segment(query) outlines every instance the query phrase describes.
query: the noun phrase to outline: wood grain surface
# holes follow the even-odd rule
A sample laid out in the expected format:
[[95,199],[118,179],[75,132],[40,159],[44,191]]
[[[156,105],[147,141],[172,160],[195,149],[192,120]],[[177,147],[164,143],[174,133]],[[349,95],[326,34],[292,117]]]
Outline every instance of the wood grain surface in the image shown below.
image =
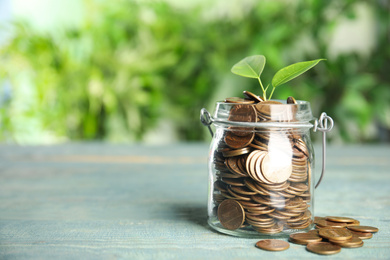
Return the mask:
[[[0,146],[0,259],[261,259],[312,259],[324,257],[307,252],[304,246],[292,244],[288,250],[281,252],[270,252],[259,250],[254,244],[260,239],[243,239],[220,234],[210,229],[207,224],[207,209],[208,179],[207,166],[208,144],[180,144],[168,146],[160,146],[89,144],[66,144],[68,145],[25,147],[6,145]],[[339,254],[327,257],[334,259],[390,259],[390,146],[331,146],[328,150],[327,172],[322,183],[315,193],[315,216],[345,216],[359,219],[362,225],[375,226],[381,230],[369,240],[365,240],[362,248],[342,250]],[[318,178],[321,163],[318,151],[316,174]]]

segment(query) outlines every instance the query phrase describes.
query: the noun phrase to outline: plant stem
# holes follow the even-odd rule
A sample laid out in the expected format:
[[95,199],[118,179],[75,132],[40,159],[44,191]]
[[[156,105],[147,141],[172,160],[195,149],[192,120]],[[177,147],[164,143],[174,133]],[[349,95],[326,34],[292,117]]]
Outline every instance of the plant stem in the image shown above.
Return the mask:
[[270,95],[269,99],[271,99],[272,96],[274,92],[275,88],[274,86],[273,88]]
[[265,91],[261,81],[260,77],[257,78],[260,84],[261,88],[263,92],[263,94],[264,100],[268,100],[266,98],[266,91]]

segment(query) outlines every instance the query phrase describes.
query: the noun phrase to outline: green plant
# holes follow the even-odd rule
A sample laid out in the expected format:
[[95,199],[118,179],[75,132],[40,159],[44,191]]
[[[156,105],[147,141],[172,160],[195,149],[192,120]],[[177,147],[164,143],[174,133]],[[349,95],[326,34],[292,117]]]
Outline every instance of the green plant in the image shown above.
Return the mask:
[[[265,89],[260,78],[262,73],[265,66],[266,60],[265,55],[253,55],[255,56],[250,56],[243,59],[234,65],[231,70],[232,73],[245,77],[253,78],[257,78],[263,92],[263,96],[264,100],[267,100],[267,91],[270,85],[269,83]],[[313,67],[317,64],[324,59],[317,59],[317,60],[301,62],[290,65],[281,69],[274,75],[271,83],[272,87],[272,91],[268,98],[271,99],[273,94],[276,87],[281,85],[297,77]]]

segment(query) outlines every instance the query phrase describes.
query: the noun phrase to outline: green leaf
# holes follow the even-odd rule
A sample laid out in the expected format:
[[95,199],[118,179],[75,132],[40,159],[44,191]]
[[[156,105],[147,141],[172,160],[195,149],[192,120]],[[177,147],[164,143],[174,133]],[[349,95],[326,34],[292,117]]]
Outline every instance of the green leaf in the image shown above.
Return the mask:
[[266,61],[266,60],[265,56],[261,55],[253,55],[255,56],[250,56],[243,59],[234,65],[231,70],[232,73],[245,77],[254,78],[259,78],[264,68]]
[[302,62],[296,63],[288,66],[279,70],[274,76],[272,80],[272,84],[274,88],[285,83],[297,77],[302,74],[316,65],[321,61],[326,59],[317,59],[317,60]]

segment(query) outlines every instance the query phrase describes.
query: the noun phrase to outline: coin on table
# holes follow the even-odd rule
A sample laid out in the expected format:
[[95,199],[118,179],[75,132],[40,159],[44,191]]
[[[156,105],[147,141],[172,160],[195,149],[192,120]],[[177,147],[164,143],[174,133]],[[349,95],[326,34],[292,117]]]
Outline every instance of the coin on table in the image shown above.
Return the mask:
[[225,102],[230,103],[236,103],[249,104],[253,104],[254,102],[253,100],[245,99],[238,97],[230,97],[225,99]]
[[258,247],[258,248],[270,251],[281,251],[285,250],[289,248],[289,243],[285,241],[281,240],[273,239],[268,239],[264,240],[261,240],[256,243],[256,247]]
[[375,227],[367,226],[348,226],[347,228],[353,231],[364,232],[369,232],[374,233],[378,232],[379,229]]
[[319,227],[338,227],[343,228],[341,227],[346,227],[347,225],[346,223],[342,223],[338,222],[328,221],[324,219],[321,219],[315,222]]
[[317,242],[313,243],[310,243],[306,245],[307,250],[317,254],[328,255],[339,253],[341,251],[341,247],[338,245],[333,244],[328,242]]
[[242,226],[245,220],[245,213],[243,208],[240,203],[235,200],[230,199],[226,199],[228,200],[225,200],[219,205],[218,210],[218,218],[222,226],[230,230],[234,230]]
[[326,220],[335,222],[348,223],[352,223],[356,220],[355,219],[346,217],[332,216],[329,216],[325,217]]
[[372,238],[373,234],[370,232],[362,232],[354,231],[350,230],[350,232],[354,235],[355,235],[361,239],[368,239]]
[[333,229],[320,229],[319,231],[319,235],[330,240],[340,241],[341,240],[347,240],[351,238],[352,238],[352,234],[349,230],[342,228],[335,228]]
[[312,233],[294,233],[296,234],[291,234],[289,237],[290,242],[296,243],[297,244],[306,245],[309,243],[322,241],[322,239],[318,234]]
[[351,237],[353,238],[347,240],[341,241],[340,241],[329,239],[329,243],[330,242],[334,243],[342,247],[350,248],[359,247],[363,246],[363,242],[359,237],[355,236]]
[[247,91],[243,91],[244,96],[247,98],[256,102],[262,102],[265,100],[261,97],[256,95],[251,92]]

